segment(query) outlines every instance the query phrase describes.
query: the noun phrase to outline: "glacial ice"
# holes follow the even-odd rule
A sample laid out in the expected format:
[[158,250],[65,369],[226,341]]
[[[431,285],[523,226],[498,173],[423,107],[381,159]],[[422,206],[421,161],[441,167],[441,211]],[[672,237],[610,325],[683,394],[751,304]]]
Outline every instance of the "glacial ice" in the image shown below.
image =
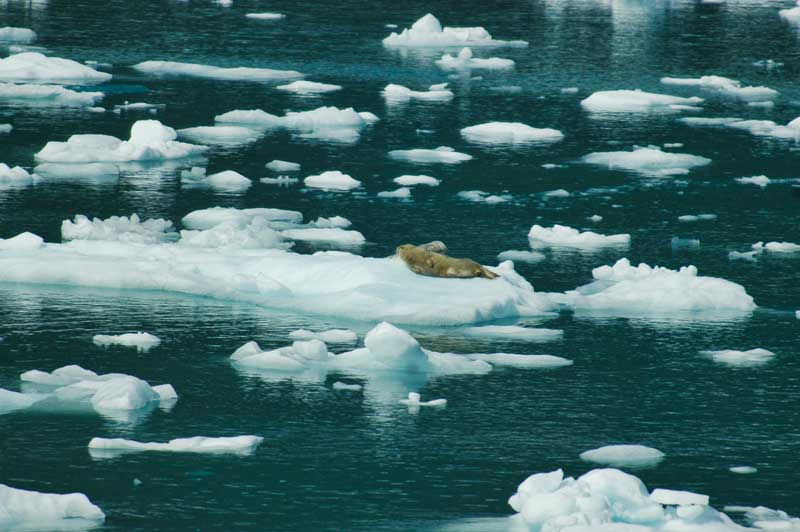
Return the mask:
[[94,528],[105,520],[105,515],[101,509],[95,505],[82,493],[58,494],[44,493],[14,488],[0,483],[0,528],[7,530],[21,529],[26,530],[69,530]]
[[164,61],[146,61],[133,65],[133,68],[144,73],[156,75],[175,75],[224,80],[269,81],[294,79],[303,77],[302,73],[290,70],[277,70],[266,68],[238,67],[230,68],[191,63]]
[[290,223],[295,224],[302,222],[303,216],[301,212],[289,210],[269,208],[259,208],[243,209],[220,207],[212,207],[212,208],[196,210],[191,212],[182,218],[181,223],[190,230],[207,230],[226,222],[234,222],[250,223],[256,218],[264,218],[269,221]]
[[556,340],[560,340],[563,336],[563,331],[557,329],[533,328],[518,326],[509,326],[487,325],[464,328],[461,332],[467,336],[534,342],[546,342]]
[[661,94],[644,92],[640,90],[616,90],[612,91],[602,91],[596,92],[580,102],[583,108],[591,112],[642,112],[665,111],[677,111],[697,109],[696,105],[703,102],[702,98],[695,97],[687,98]]
[[490,122],[461,129],[461,135],[469,141],[493,144],[515,144],[537,142],[556,142],[562,140],[564,136],[561,131],[549,128],[535,128],[519,122]]
[[24,52],[0,59],[0,80],[7,81],[26,82],[30,81],[81,84],[93,84],[107,81],[112,78],[111,74],[98,71],[86,65],[67,59],[55,57],[49,57],[37,52]]
[[444,399],[436,399],[428,401],[421,401],[421,395],[416,392],[409,392],[407,398],[399,400],[400,403],[406,405],[411,409],[415,407],[428,406],[446,406],[448,400]]
[[155,335],[145,332],[138,332],[136,333],[126,333],[118,335],[94,335],[93,340],[94,344],[100,346],[119,345],[123,346],[136,347],[138,351],[146,351],[161,344],[161,339]]
[[630,234],[603,235],[590,231],[581,232],[573,228],[556,224],[549,228],[534,224],[529,232],[528,236],[531,246],[542,247],[598,248],[608,246],[628,246],[630,242]]
[[617,467],[646,467],[655,465],[662,461],[665,457],[664,453],[654,448],[641,445],[611,445],[583,452],[580,455],[581,460],[589,462]]
[[773,100],[778,94],[778,92],[767,87],[742,87],[739,81],[724,77],[711,75],[713,76],[703,76],[699,78],[677,78],[665,77],[661,79],[661,84],[698,87],[704,90],[711,91],[724,96],[733,98],[748,102],[755,102],[767,100]]
[[0,27],[0,42],[8,43],[8,42],[28,44],[36,40],[37,36],[35,32],[28,28],[14,27]]
[[282,19],[286,17],[285,14],[264,12],[265,13],[247,13],[244,17],[257,20],[278,20]]
[[385,47],[454,47],[458,46],[487,47],[527,47],[528,43],[520,40],[506,41],[493,39],[490,33],[482,27],[443,27],[437,18],[431,14],[427,14],[418,20],[409,28],[404,29],[399,33],[393,32],[382,41]]
[[702,353],[711,357],[716,362],[722,363],[734,366],[748,366],[759,365],[768,362],[774,358],[775,353],[761,348],[756,348],[747,351],[731,350],[732,349],[703,351]]
[[457,164],[466,161],[471,160],[472,156],[467,154],[458,152],[449,147],[441,146],[435,149],[420,149],[422,148],[403,150],[394,150],[389,152],[389,157],[393,159],[407,162],[424,164],[431,163]]
[[735,181],[741,184],[750,184],[758,186],[763,188],[770,184],[771,180],[767,176],[763,175],[757,176],[745,177],[735,178]]
[[[25,393],[20,393],[0,388],[0,415],[19,410],[25,409],[46,398],[47,394]],[[0,523],[2,520],[2,512],[0,512]]]
[[181,172],[181,182],[183,186],[198,187],[207,187],[215,190],[236,192],[246,190],[252,185],[252,181],[248,178],[232,170],[228,170],[213,174],[207,175],[205,169],[200,167],[194,167],[189,171],[185,170]]
[[9,183],[18,184],[30,184],[36,181],[37,177],[36,174],[32,174],[18,166],[12,168],[4,163],[0,163],[0,184],[5,184]]
[[239,126],[199,126],[177,130],[178,135],[182,138],[195,143],[207,145],[222,145],[233,146],[246,144],[254,142],[261,137],[261,133],[253,129]]
[[334,190],[347,191],[359,187],[362,183],[350,176],[339,171],[326,171],[321,174],[308,176],[304,180],[305,185],[312,188],[319,188],[329,190]]
[[199,436],[173,439],[165,443],[159,442],[140,442],[132,440],[117,438],[111,439],[107,438],[95,437],[90,440],[88,447],[94,457],[94,451],[104,451],[100,456],[104,456],[107,451],[114,453],[139,452],[150,451],[219,454],[232,454],[247,455],[252,454],[263,441],[263,437],[247,435],[245,436],[223,437],[209,437]]
[[663,505],[684,506],[698,505],[701,506],[708,506],[710,498],[706,495],[698,494],[692,492],[659,488],[656,488],[650,495],[651,500]]
[[388,103],[399,102],[406,102],[411,100],[436,101],[449,101],[453,99],[454,95],[451,90],[444,88],[433,88],[437,86],[431,86],[428,91],[419,91],[413,90],[401,85],[395,84],[389,84],[383,89],[382,94]]
[[334,343],[338,343],[351,344],[357,342],[358,338],[356,333],[348,329],[334,329],[317,332],[310,331],[305,329],[298,329],[290,333],[289,337],[294,340],[310,340],[315,339],[323,341],[327,344]]
[[424,175],[403,175],[393,179],[394,182],[404,187],[420,185],[433,186],[437,186],[440,184],[440,180],[430,176]]
[[497,258],[502,261],[505,260],[510,260],[515,262],[534,263],[538,263],[546,258],[544,254],[535,251],[523,250],[507,250],[498,254]]
[[581,161],[587,164],[602,166],[612,169],[620,169],[638,173],[645,176],[661,177],[686,174],[693,168],[710,164],[712,159],[694,155],[670,152],[663,152],[659,147],[634,147],[633,151],[597,152],[582,156]]
[[301,165],[298,163],[279,160],[273,160],[265,165],[266,168],[272,171],[277,172],[293,172],[301,170]]
[[486,58],[475,58],[472,51],[468,46],[461,49],[457,56],[446,53],[439,59],[435,61],[436,65],[445,70],[469,70],[476,69],[501,70],[513,68],[515,64],[514,60],[496,57]]
[[178,159],[202,154],[208,147],[189,144],[176,141],[177,133],[157,120],[139,120],[132,125],[130,139],[125,141],[109,135],[89,134],[72,135],[66,142],[49,141],[35,156],[36,160],[42,162],[74,163],[148,161]]
[[105,95],[101,92],[80,92],[68,89],[58,85],[30,84],[0,83],[0,100],[6,101],[30,103],[36,105],[50,105],[70,107],[87,107],[95,105]]
[[276,89],[287,92],[306,95],[309,94],[320,94],[338,91],[342,89],[342,86],[338,85],[315,82],[304,80],[299,80],[288,84],[276,86]]
[[334,107],[321,107],[313,110],[297,112],[288,112],[282,117],[268,113],[260,109],[252,110],[234,110],[215,117],[216,122],[221,123],[236,124],[266,129],[277,129],[284,128],[297,133],[305,137],[344,142],[354,142],[358,140],[360,133],[365,127],[378,121],[378,117],[369,112],[357,112],[352,108],[341,109]]
[[111,241],[150,244],[177,240],[178,236],[171,222],[163,219],[149,219],[142,222],[134,212],[130,217],[120,216],[113,216],[104,220],[96,218],[91,220],[83,215],[76,215],[74,221],[64,220],[61,226],[62,241],[75,240],[88,240]]
[[407,199],[411,197],[411,190],[406,187],[401,187],[392,191],[382,191],[377,194],[377,197],[382,198],[390,198]]
[[477,354],[467,355],[470,359],[484,361],[496,366],[504,366],[516,368],[548,368],[563,367],[572,365],[574,361],[551,355],[530,355],[503,353],[495,353],[493,354]]

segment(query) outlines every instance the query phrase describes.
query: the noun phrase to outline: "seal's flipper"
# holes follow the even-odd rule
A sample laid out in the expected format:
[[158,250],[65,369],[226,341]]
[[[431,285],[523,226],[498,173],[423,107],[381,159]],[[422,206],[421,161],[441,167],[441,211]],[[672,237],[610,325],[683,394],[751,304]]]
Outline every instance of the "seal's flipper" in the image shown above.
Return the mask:
[[446,253],[447,249],[446,245],[440,241],[434,241],[418,246],[421,249],[428,252],[440,253],[442,254]]

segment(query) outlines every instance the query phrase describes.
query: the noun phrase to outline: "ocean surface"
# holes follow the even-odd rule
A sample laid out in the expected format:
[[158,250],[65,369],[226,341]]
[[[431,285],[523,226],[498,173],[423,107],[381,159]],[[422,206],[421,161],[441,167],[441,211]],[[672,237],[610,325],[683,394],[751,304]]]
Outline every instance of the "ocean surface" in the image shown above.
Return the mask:
[[[334,373],[314,378],[242,371],[229,362],[230,353],[252,339],[266,350],[288,345],[292,329],[350,328],[363,337],[376,323],[289,313],[238,302],[161,292],[0,283],[0,388],[20,390],[20,372],[77,364],[101,373],[120,372],[174,386],[181,397],[174,406],[120,419],[81,409],[17,411],[0,416],[0,483],[43,492],[82,492],[105,511],[107,531],[271,530],[280,531],[409,531],[486,529],[513,512],[506,500],[529,474],[560,468],[573,477],[592,469],[578,454],[607,444],[636,443],[658,448],[667,456],[657,467],[633,471],[650,487],[669,487],[709,494],[712,506],[762,505],[800,515],[800,342],[800,254],[762,254],[756,261],[728,260],[729,250],[747,251],[757,241],[800,242],[800,199],[797,143],[730,129],[690,127],[676,120],[683,116],[730,117],[788,122],[800,115],[800,30],[777,17],[791,2],[741,0],[709,5],[693,1],[575,0],[473,2],[305,1],[273,3],[237,0],[228,8],[205,1],[6,0],[0,3],[0,25],[32,28],[49,55],[108,64],[114,79],[95,88],[106,93],[102,106],[141,101],[165,106],[154,115],[132,111],[93,113],[83,109],[0,102],[0,121],[15,128],[0,138],[0,162],[30,169],[44,144],[83,132],[127,137],[133,121],[154,117],[175,129],[214,124],[214,116],[234,109],[307,110],[327,105],[373,112],[381,119],[352,144],[305,139],[280,130],[247,145],[210,148],[208,173],[232,169],[255,180],[245,193],[181,187],[183,163],[130,165],[117,180],[65,179],[0,188],[0,239],[29,231],[59,243],[61,222],[78,214],[102,218],[121,214],[178,221],[190,211],[214,206],[283,208],[302,211],[307,218],[345,216],[368,242],[352,252],[383,258],[400,244],[443,240],[452,254],[495,265],[501,251],[527,248],[531,225],[561,224],[606,234],[630,233],[629,249],[545,250],[545,261],[515,267],[540,292],[561,292],[591,282],[591,269],[623,258],[674,269],[685,265],[743,285],[759,307],[743,315],[562,312],[558,317],[499,321],[564,330],[563,340],[540,343],[465,337],[452,327],[406,327],[426,348],[442,352],[551,354],[575,361],[573,366],[547,370],[499,368],[485,375],[460,375],[417,381],[354,378]],[[474,49],[476,56],[512,58],[515,69],[451,77],[432,63],[444,50],[388,50],[380,40],[430,12],[448,26],[484,26],[498,39],[530,41],[527,48]],[[274,89],[279,84],[147,75],[130,67],[146,59],[298,70],[310,80],[341,85],[343,90],[319,96],[297,96]],[[158,442],[181,436],[258,434],[266,440],[251,457],[139,452],[107,460],[90,457],[86,442],[95,435]],[[713,162],[683,175],[657,178],[579,163],[589,153],[681,142],[677,152],[709,157]],[[592,114],[578,104],[596,90],[629,89],[706,98],[701,112]],[[460,128],[491,121],[519,122],[563,131],[562,142],[512,146],[480,145],[462,139]],[[354,192],[340,193],[258,183],[272,159],[300,162],[303,176],[337,169],[364,182]],[[780,91],[773,108],[760,108],[694,88],[661,85],[660,77],[699,77],[712,73]],[[416,165],[388,159],[389,150],[448,145],[475,158],[460,165]],[[380,91],[390,82],[421,90],[447,81],[455,94],[453,101],[387,104]],[[93,345],[93,334],[149,331],[164,341],[149,352]],[[759,348],[777,353],[773,360],[760,366],[734,367],[714,362],[701,350]],[[393,177],[423,173],[443,180],[439,187],[415,187],[410,200],[377,198],[377,192],[396,189]],[[426,398],[447,398],[448,407],[411,413],[396,401],[413,387]],[[467,189],[511,197],[496,204],[469,202],[456,194]],[[283,12],[285,20],[247,20],[246,12]],[[763,188],[734,181],[759,174],[776,181]],[[366,384],[362,392],[333,391],[336,380]],[[678,222],[678,215],[716,213],[714,221]],[[756,475],[735,475],[727,469],[740,464],[758,467]],[[671,238],[700,239],[699,247],[673,247]],[[769,69],[753,64],[769,58],[783,65]],[[557,188],[571,192],[566,198],[544,195]],[[318,248],[304,243],[295,250],[308,254]]]

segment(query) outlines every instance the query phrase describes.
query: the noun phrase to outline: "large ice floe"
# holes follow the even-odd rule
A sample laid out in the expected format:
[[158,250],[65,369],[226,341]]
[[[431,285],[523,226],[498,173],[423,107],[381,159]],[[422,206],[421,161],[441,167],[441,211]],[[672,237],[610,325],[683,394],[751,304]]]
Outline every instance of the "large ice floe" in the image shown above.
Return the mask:
[[687,174],[693,168],[707,165],[711,163],[711,159],[696,155],[670,152],[665,152],[654,146],[648,147],[636,147],[631,151],[598,152],[585,155],[579,160],[583,163],[606,167],[610,169],[619,169],[634,172],[644,176],[659,177]]
[[109,135],[89,134],[72,135],[66,142],[50,141],[34,156],[38,162],[68,163],[154,161],[185,158],[202,154],[208,147],[178,142],[176,131],[156,120],[139,120],[132,125],[130,139],[125,141]]
[[132,452],[145,452],[150,451],[213,454],[226,454],[251,455],[263,441],[263,437],[248,435],[228,437],[209,437],[199,436],[173,439],[167,442],[142,442],[119,438],[108,438],[96,437],[91,439],[88,445],[90,454],[96,458],[109,458]]
[[703,102],[703,99],[696,97],[687,98],[661,94],[644,92],[639,90],[616,90],[612,91],[602,91],[596,92],[580,102],[582,107],[588,111],[595,112],[636,112],[700,110],[697,105]]
[[46,105],[70,107],[89,107],[94,105],[105,96],[102,92],[81,92],[68,89],[58,85],[0,83],[0,101],[8,101],[14,103],[23,103],[31,105]]
[[550,143],[562,140],[564,136],[561,131],[550,128],[535,128],[519,122],[490,122],[464,128],[460,130],[462,136],[469,141],[481,143],[496,144]]
[[101,509],[95,505],[83,493],[58,494],[44,493],[14,488],[0,483],[0,529],[7,530],[83,530],[98,527],[105,519],[105,515]]
[[525,47],[529,44],[525,41],[517,40],[507,41],[494,39],[490,33],[482,27],[443,27],[437,18],[431,14],[427,14],[418,20],[409,28],[404,29],[399,33],[393,32],[382,41],[385,47],[456,47],[460,46],[483,47]]
[[680,311],[724,311],[745,312],[753,310],[756,306],[752,298],[741,285],[720,278],[699,276],[696,266],[686,266],[673,270],[663,267],[652,267],[643,263],[633,267],[628,259],[624,258],[617,261],[613,266],[605,265],[592,270],[593,282],[563,294],[549,294],[550,298],[577,310],[612,310],[623,313],[630,312],[658,313]]
[[471,155],[459,152],[450,147],[441,146],[434,149],[424,149],[420,148],[403,150],[394,150],[389,152],[389,157],[393,159],[407,162],[424,164],[429,163],[458,164],[473,159]]
[[436,65],[445,70],[470,70],[475,69],[498,70],[503,70],[513,68],[515,64],[514,60],[496,57],[486,58],[475,58],[472,51],[469,47],[465,47],[455,56],[447,53],[443,54],[441,58],[435,61]]
[[679,78],[665,77],[661,79],[661,84],[697,87],[727,97],[733,98],[748,102],[755,102],[772,100],[777,97],[778,92],[770,88],[761,86],[757,87],[747,86],[743,87],[740,81],[724,77],[711,75],[713,76],[703,76],[699,78]]
[[583,452],[580,455],[581,460],[598,464],[619,467],[628,467],[637,468],[650,467],[656,465],[662,461],[665,457],[664,453],[657,449],[641,445],[636,445],[626,444],[624,445],[611,445]]
[[68,59],[49,57],[37,52],[24,52],[0,59],[0,80],[5,81],[30,82],[29,81],[81,84],[93,84],[107,81],[112,78],[111,74],[98,71],[91,67]]
[[691,117],[686,117],[678,120],[687,125],[698,127],[722,127],[745,131],[755,136],[767,137],[797,141],[800,137],[800,117],[796,118],[785,125],[782,125],[770,120],[745,120],[738,118],[729,118],[725,117],[717,118]]
[[90,219],[83,215],[76,215],[73,220],[63,220],[61,227],[61,233],[63,241],[74,240],[90,240],[127,242],[147,244],[177,240],[179,235],[175,232],[172,222],[164,219],[150,219],[142,222],[136,213],[129,217],[121,216],[113,216],[104,220],[98,218]]
[[297,112],[288,112],[283,116],[274,115],[259,109],[251,110],[234,110],[215,117],[215,121],[219,123],[241,125],[248,127],[266,130],[281,129],[287,129],[303,137],[344,142],[354,142],[358,140],[360,133],[365,127],[378,121],[378,117],[371,112],[357,112],[352,108],[340,109],[336,107],[321,107],[313,110]]
[[5,26],[7,27],[0,27],[0,42],[9,43],[11,42],[25,44],[31,43],[36,40],[37,36],[35,32],[29,28],[11,27]]
[[631,238],[629,234],[603,235],[590,231],[582,232],[573,228],[556,224],[549,228],[534,224],[530,230],[528,236],[531,245],[535,247],[557,247],[580,248],[597,248],[609,246],[628,246]]
[[237,67],[230,68],[191,63],[164,61],[146,61],[133,65],[133,68],[144,73],[158,75],[173,75],[225,80],[268,81],[285,80],[301,78],[304,74],[291,70],[276,70],[267,68]]
[[411,100],[434,101],[449,101],[453,99],[454,93],[450,90],[446,88],[447,84],[431,85],[427,91],[416,91],[402,85],[396,84],[389,84],[383,89],[382,94],[387,103],[392,103],[407,102]]

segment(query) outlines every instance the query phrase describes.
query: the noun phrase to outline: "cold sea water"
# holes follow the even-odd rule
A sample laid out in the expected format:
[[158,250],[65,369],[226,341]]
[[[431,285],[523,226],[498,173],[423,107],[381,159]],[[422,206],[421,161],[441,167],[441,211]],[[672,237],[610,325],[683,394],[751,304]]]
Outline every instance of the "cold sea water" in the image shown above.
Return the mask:
[[[741,283],[759,307],[745,313],[576,312],[495,322],[561,329],[564,339],[539,343],[463,336],[456,327],[405,326],[425,348],[443,352],[549,354],[575,361],[573,366],[549,369],[496,368],[486,375],[357,377],[334,373],[312,376],[241,370],[229,362],[230,353],[251,339],[266,350],[288,345],[292,329],[351,328],[362,337],[376,324],[167,292],[0,283],[0,388],[19,391],[21,372],[77,364],[100,373],[119,372],[174,386],[180,397],[173,407],[109,417],[81,408],[19,410],[0,416],[0,484],[52,493],[83,492],[107,514],[99,530],[423,531],[503,528],[510,495],[529,474],[561,468],[574,477],[593,469],[578,454],[608,444],[643,444],[667,455],[657,466],[632,471],[648,485],[708,493],[713,507],[762,505],[800,515],[800,343],[800,253],[762,253],[753,260],[729,260],[729,251],[748,251],[755,241],[800,242],[798,147],[794,140],[759,136],[742,129],[690,127],[679,117],[734,117],[787,123],[800,115],[800,30],[777,16],[790,2],[745,0],[729,2],[589,0],[355,2],[235,0],[230,8],[200,0],[4,0],[0,5],[0,25],[32,28],[49,56],[104,63],[114,79],[98,86],[106,108],[129,101],[164,105],[155,113],[103,112],[0,100],[0,122],[13,124],[13,132],[0,136],[0,162],[29,169],[43,145],[81,132],[128,137],[132,122],[152,117],[176,129],[213,124],[215,116],[235,109],[308,110],[327,105],[373,112],[381,119],[352,143],[303,138],[281,129],[245,145],[211,146],[207,173],[234,170],[255,180],[248,190],[239,193],[181,187],[182,161],[124,167],[118,179],[67,178],[0,188],[0,239],[28,231],[59,243],[61,222],[78,214],[101,218],[130,214],[179,222],[190,211],[211,207],[272,207],[302,211],[307,218],[346,216],[367,241],[349,252],[375,257],[391,255],[398,244],[443,240],[452,254],[495,266],[500,251],[527,248],[530,226],[560,224],[605,234],[630,233],[630,246],[589,249],[543,248],[544,260],[515,267],[540,292],[562,292],[591,282],[593,268],[627,259],[675,269],[694,264],[701,274]],[[497,39],[529,41],[528,48],[473,49],[476,56],[513,58],[515,69],[452,75],[433,64],[447,49],[386,49],[381,40],[430,12],[448,26],[483,26]],[[277,83],[144,74],[130,67],[146,59],[297,70],[313,81],[339,84],[344,89],[316,97],[276,91]],[[105,460],[89,456],[86,442],[96,436],[154,442],[195,435],[263,435],[264,443],[250,456],[139,452]],[[712,162],[681,175],[655,176],[580,162],[585,154],[681,143],[670,151],[708,157]],[[597,90],[631,89],[705,99],[699,111],[591,114],[579,102]],[[460,128],[491,121],[519,122],[563,131],[562,142],[507,145],[473,143],[459,135]],[[779,91],[774,107],[753,106],[717,92],[660,84],[663,76],[695,78],[711,73]],[[387,158],[389,150],[449,146],[475,157],[462,164],[413,164]],[[380,92],[390,82],[421,90],[446,81],[454,93],[452,101],[388,104]],[[147,352],[94,345],[92,335],[147,331],[162,338],[161,345]],[[304,188],[301,177],[337,169],[362,181],[361,188],[340,194]],[[776,356],[765,364],[738,367],[715,362],[701,350],[765,348]],[[377,198],[402,174],[426,174],[442,180],[439,187],[414,187],[411,199]],[[281,186],[259,183],[272,159],[301,162],[300,184]],[[447,407],[411,413],[397,401],[415,389],[426,399],[447,398]],[[474,202],[457,194],[472,189],[506,197],[503,203]],[[249,20],[244,14],[267,11],[286,14],[282,20]],[[738,183],[735,178],[762,175],[773,181],[766,187]],[[332,382],[365,383],[363,392],[334,391]],[[717,219],[681,223],[679,215],[714,213]],[[756,475],[734,475],[729,466],[754,465]],[[699,239],[699,245],[672,245],[672,238]],[[311,254],[320,247],[305,242],[294,249]],[[753,65],[769,58],[782,66]],[[545,195],[560,188],[569,196]]]

